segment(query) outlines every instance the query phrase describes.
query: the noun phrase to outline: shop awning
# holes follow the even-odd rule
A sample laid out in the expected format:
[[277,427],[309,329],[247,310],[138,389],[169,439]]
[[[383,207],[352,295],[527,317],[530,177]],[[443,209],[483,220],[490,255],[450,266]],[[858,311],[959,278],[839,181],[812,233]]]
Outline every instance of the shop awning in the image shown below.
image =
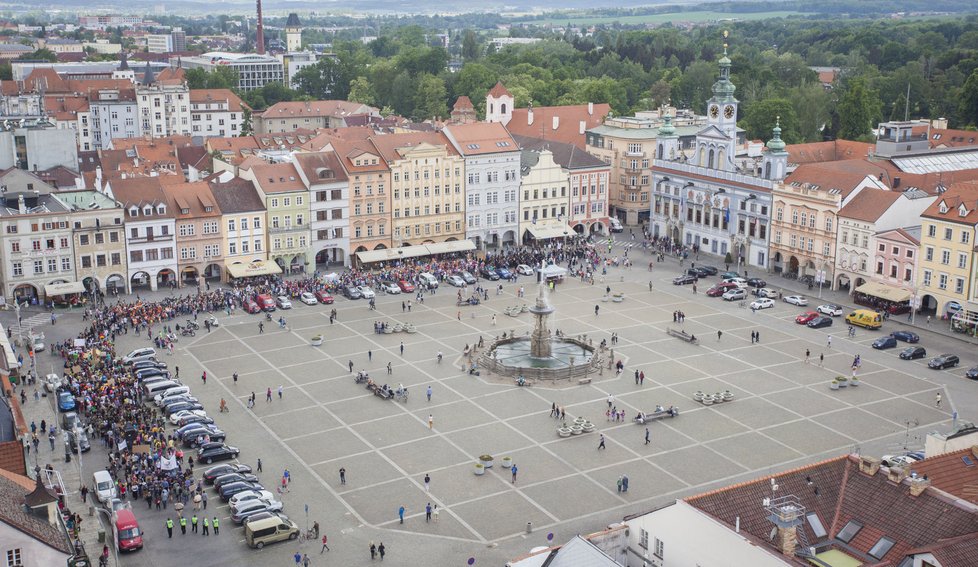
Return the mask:
[[436,254],[440,254],[471,251],[476,248],[475,243],[470,240],[467,239],[463,240],[435,243],[424,245],[428,249],[428,253],[432,255]]
[[528,229],[533,237],[538,240],[556,238],[562,238],[575,235],[574,231],[568,227],[564,226],[543,226],[531,225]]
[[226,267],[232,278],[240,278],[257,276],[278,274],[282,273],[282,270],[275,261],[254,260],[249,262],[239,261],[234,262],[226,261]]
[[78,293],[85,293],[86,289],[82,282],[75,281],[77,282],[59,283],[49,284],[45,285],[45,296],[50,297]]
[[908,301],[911,297],[911,292],[903,289],[889,286],[876,282],[868,282],[856,288],[855,292],[861,293],[896,303],[900,303]]
[[358,252],[357,257],[361,263],[371,263],[392,261],[417,257],[427,255],[427,249],[423,246],[406,246],[394,249],[388,248],[376,250]]

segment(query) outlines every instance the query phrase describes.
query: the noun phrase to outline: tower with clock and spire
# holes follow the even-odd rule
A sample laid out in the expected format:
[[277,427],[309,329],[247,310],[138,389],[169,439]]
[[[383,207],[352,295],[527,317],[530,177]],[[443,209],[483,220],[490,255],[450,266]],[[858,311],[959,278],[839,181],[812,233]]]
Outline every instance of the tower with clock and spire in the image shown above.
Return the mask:
[[707,102],[708,126],[697,134],[696,149],[694,162],[703,167],[728,171],[734,171],[736,167],[733,159],[736,150],[738,106],[739,102],[734,96],[736,87],[730,80],[731,61],[727,54],[727,42],[728,32],[724,31],[724,53],[718,62],[720,74],[719,78],[712,86],[713,95]]

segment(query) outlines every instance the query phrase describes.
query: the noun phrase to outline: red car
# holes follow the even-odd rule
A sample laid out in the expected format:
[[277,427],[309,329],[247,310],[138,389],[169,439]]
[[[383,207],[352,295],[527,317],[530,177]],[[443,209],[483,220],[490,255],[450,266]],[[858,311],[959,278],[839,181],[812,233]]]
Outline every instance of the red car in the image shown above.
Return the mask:
[[397,282],[398,287],[400,288],[402,292],[407,293],[413,292],[415,289],[414,285],[407,281],[402,279]]
[[795,320],[797,324],[806,324],[814,319],[820,315],[816,312],[810,311],[801,314],[797,316]]
[[737,285],[731,282],[722,282],[715,285],[707,290],[706,294],[711,297],[719,297],[731,289],[738,287]]
[[250,314],[254,314],[258,313],[262,310],[255,301],[251,298],[246,298],[243,303],[243,308],[246,312]]
[[334,304],[334,299],[327,291],[323,290],[315,291],[315,296],[318,301],[323,304]]

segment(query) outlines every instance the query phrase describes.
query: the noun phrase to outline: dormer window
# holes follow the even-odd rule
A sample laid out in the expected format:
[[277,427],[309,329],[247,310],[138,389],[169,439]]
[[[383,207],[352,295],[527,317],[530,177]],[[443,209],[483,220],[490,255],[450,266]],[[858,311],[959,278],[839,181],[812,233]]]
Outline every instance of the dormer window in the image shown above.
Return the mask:
[[186,215],[190,213],[189,208],[182,208],[181,210],[181,214],[184,215]]
[[213,211],[213,207],[207,206],[204,208],[205,212],[209,213]]
[[947,205],[946,202],[942,201],[939,205],[939,213],[944,214],[946,214],[949,210]]
[[966,206],[962,203],[959,207],[958,209],[958,213],[960,217],[966,217],[969,213],[969,211]]
[[143,211],[143,213],[145,216],[149,216],[153,214],[152,207],[148,206],[146,206]]
[[158,205],[157,208],[157,214],[161,215],[165,214],[166,210],[164,205]]
[[137,207],[133,207],[129,209],[129,213],[130,217],[137,217],[139,211]]

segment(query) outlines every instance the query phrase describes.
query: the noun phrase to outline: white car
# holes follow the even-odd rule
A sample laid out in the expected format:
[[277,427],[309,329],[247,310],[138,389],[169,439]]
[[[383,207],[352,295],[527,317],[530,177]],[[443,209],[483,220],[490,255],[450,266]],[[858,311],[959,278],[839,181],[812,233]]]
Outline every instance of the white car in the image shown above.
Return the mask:
[[459,287],[460,288],[466,285],[464,280],[460,276],[456,275],[451,275],[446,278],[446,281],[451,285],[455,287]]
[[808,304],[808,300],[803,296],[795,295],[783,297],[783,301],[787,303],[799,306],[805,306]]
[[888,467],[903,467],[908,465],[912,465],[917,462],[917,459],[909,455],[887,455],[882,457],[881,462],[882,465]]
[[840,306],[832,304],[819,305],[816,310],[818,313],[835,317],[836,316],[840,316],[843,314],[843,310]]
[[370,287],[361,285],[356,287],[356,288],[361,294],[363,298],[368,299],[372,299],[376,297],[375,292]]
[[276,297],[276,303],[279,309],[291,309],[292,307],[291,301],[287,297],[283,296]]
[[724,293],[721,297],[726,301],[731,301],[743,299],[746,299],[747,295],[746,289],[738,287],[730,290]]
[[742,278],[733,277],[731,278],[724,278],[720,283],[733,283],[741,288],[747,288],[748,286],[747,280]]
[[269,501],[274,500],[274,494],[267,490],[245,490],[247,491],[240,492],[231,497],[229,504],[233,507],[240,503],[245,501],[259,499]]
[[399,287],[396,283],[392,282],[383,282],[381,285],[381,289],[388,294],[394,295],[402,293]]
[[762,298],[767,298],[776,299],[778,295],[777,291],[769,288],[758,288],[754,293],[757,297]]
[[770,308],[774,307],[775,303],[772,299],[768,298],[760,298],[750,303],[750,308],[756,310]]
[[516,273],[523,275],[534,275],[534,268],[524,264],[519,264],[516,269]]
[[169,418],[171,424],[176,425],[178,424],[185,418],[193,416],[204,417],[208,417],[206,412],[203,410],[182,410],[172,414]]
[[307,305],[316,305],[318,302],[314,294],[310,292],[303,292],[300,296],[300,301]]

